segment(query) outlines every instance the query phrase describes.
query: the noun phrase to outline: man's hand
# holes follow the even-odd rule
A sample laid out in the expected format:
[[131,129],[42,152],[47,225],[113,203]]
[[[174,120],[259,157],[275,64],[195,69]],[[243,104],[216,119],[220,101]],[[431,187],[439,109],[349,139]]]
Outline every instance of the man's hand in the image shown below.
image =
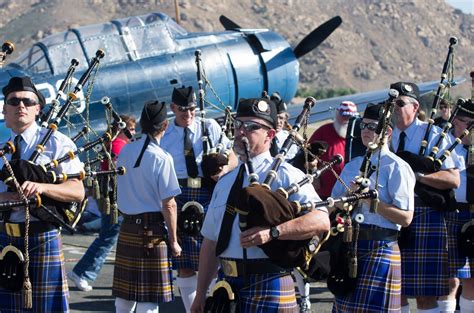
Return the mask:
[[37,194],[43,194],[46,189],[46,184],[38,183],[36,182],[26,181],[21,185],[24,194],[26,198],[30,198],[36,195]]
[[270,228],[266,227],[254,227],[245,231],[240,234],[240,238],[241,246],[244,248],[261,245],[271,241],[270,230]]
[[170,243],[170,248],[173,256],[175,257],[179,257],[181,254],[182,250],[180,246],[177,241],[175,241]]
[[190,309],[190,312],[193,313],[200,313],[204,312],[205,303],[206,299],[205,297],[205,293],[198,293],[195,298]]

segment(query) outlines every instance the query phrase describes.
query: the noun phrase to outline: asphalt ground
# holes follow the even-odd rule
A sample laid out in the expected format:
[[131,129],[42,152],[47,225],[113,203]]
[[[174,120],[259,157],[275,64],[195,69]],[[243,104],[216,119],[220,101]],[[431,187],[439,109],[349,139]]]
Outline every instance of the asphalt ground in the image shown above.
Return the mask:
[[[75,287],[74,283],[68,281],[70,293],[69,299],[71,312],[115,312],[114,305],[114,299],[112,296],[112,289],[113,273],[115,254],[115,248],[109,255],[97,279],[92,284],[93,290],[89,292],[85,292],[81,291]],[[95,238],[97,234],[75,234],[73,235],[63,234],[63,248],[66,261],[66,271],[71,271],[74,266],[85,252],[90,244]],[[326,287],[325,283],[318,282],[311,284],[311,299],[312,305],[311,312],[320,313],[331,312],[333,297]],[[174,313],[185,312],[179,293],[175,287],[175,302],[160,304],[160,313]],[[411,310],[415,309],[413,301],[410,301]]]

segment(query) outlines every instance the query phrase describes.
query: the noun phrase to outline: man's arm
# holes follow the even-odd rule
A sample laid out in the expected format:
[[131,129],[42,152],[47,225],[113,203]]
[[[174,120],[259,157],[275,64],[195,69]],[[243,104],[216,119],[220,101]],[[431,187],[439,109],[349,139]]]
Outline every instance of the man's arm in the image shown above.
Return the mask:
[[422,183],[429,186],[443,190],[448,189],[454,188],[458,188],[460,184],[460,177],[458,169],[447,169],[443,170],[429,174],[425,174],[424,176],[417,176],[417,180]]
[[218,268],[218,259],[215,255],[216,242],[210,240],[204,237],[200,252],[199,261],[199,266],[198,271],[199,271],[197,287],[196,292],[196,296],[191,308],[191,313],[201,313],[204,311],[204,307],[206,298],[206,293],[209,286],[212,280],[216,276]]
[[54,200],[62,202],[79,202],[83,200],[85,196],[85,192],[84,187],[82,181],[76,179],[72,179],[64,182],[60,184],[50,184],[33,182],[29,181],[25,181],[22,186],[23,191],[26,197],[28,198],[32,197],[38,193]]
[[[309,213],[276,226],[280,234],[279,237],[280,240],[301,240],[308,239],[326,232],[330,230],[330,221],[327,213],[319,210],[314,210]],[[270,228],[266,227],[254,227],[241,233],[240,238],[242,247],[246,248],[263,244],[271,240],[270,233]]]
[[162,211],[166,224],[168,228],[169,243],[173,256],[179,256],[181,253],[181,248],[177,241],[177,205],[174,197],[170,197],[162,200]]

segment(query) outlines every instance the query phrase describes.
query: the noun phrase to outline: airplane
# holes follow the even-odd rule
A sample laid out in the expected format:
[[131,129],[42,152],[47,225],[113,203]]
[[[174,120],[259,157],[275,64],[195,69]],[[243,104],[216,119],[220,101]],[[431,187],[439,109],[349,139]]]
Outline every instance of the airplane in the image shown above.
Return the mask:
[[[94,130],[105,129],[104,106],[101,102],[102,97],[107,96],[117,112],[139,116],[144,102],[153,98],[169,103],[174,86],[192,85],[197,91],[196,67],[194,54],[199,48],[208,84],[206,84],[206,112],[210,117],[222,115],[226,105],[235,110],[240,98],[259,97],[264,90],[270,94],[277,91],[285,102],[289,103],[296,93],[299,79],[299,64],[298,59],[318,46],[343,22],[338,15],[318,27],[305,37],[294,49],[277,33],[267,29],[244,29],[223,15],[219,18],[226,31],[214,32],[188,32],[171,18],[163,13],[151,13],[145,15],[128,17],[104,23],[79,27],[51,35],[37,42],[13,61],[0,69],[0,86],[5,86],[11,77],[29,75],[45,96],[48,104],[55,98],[73,57],[79,61],[75,75],[79,75],[87,69],[97,49],[103,49],[105,54],[93,83],[93,90],[89,95],[87,85],[77,95],[79,99],[70,113],[66,127],[70,135],[74,135],[82,128],[86,111],[86,99],[88,97],[90,124]],[[309,120],[310,123],[330,118],[333,110],[342,100],[350,100],[356,103],[361,111],[368,102],[378,102],[387,98],[388,90],[383,90],[317,101]],[[0,140],[5,142],[9,135],[9,130],[5,128],[3,116],[0,112]],[[438,81],[420,85],[421,92],[426,93],[437,88]],[[289,107],[290,117],[295,118],[301,110],[301,106],[293,105]],[[0,95],[0,109],[4,102],[3,95]],[[72,88],[77,80],[73,78]]]

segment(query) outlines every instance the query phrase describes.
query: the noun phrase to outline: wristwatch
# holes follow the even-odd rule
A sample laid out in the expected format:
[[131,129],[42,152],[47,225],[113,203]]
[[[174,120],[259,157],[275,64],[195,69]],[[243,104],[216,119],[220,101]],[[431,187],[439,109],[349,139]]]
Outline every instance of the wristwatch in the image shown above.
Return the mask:
[[278,239],[280,235],[280,233],[276,226],[272,226],[270,229],[270,235],[273,241],[273,239]]

